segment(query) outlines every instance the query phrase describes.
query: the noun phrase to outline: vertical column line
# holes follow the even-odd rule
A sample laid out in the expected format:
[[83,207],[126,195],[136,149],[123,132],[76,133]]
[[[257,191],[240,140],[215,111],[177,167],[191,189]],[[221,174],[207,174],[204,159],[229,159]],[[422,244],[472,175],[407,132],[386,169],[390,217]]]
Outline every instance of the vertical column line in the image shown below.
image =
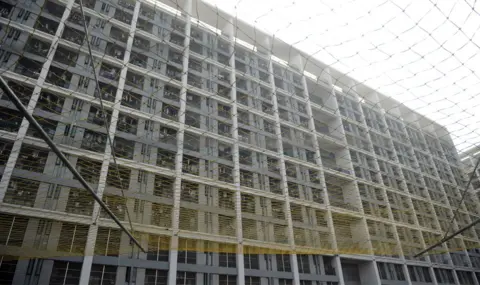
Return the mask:
[[237,106],[236,83],[235,54],[235,42],[234,33],[236,30],[236,23],[233,18],[230,18],[230,22],[227,28],[232,30],[228,30],[230,56],[229,63],[231,67],[230,78],[231,91],[232,109],[231,107],[232,123],[233,151],[234,174],[235,196],[236,227],[237,243],[236,263],[237,267],[237,285],[245,285],[244,270],[243,239],[242,216],[241,199],[240,168],[239,155],[238,117]]
[[291,259],[291,265],[293,276],[293,280],[295,285],[300,285],[297,256],[296,255],[296,249],[293,231],[293,224],[291,214],[290,203],[287,180],[282,138],[281,129],[280,119],[279,115],[278,106],[275,83],[274,79],[273,70],[272,55],[270,51],[268,53],[268,66],[269,78],[271,86],[272,92],[273,109],[275,121],[275,132],[277,139],[277,145],[279,157],[280,165],[281,184],[282,192],[284,198],[285,204],[285,216],[287,224],[288,235],[288,239],[290,247],[292,251],[290,255]]
[[182,64],[182,70],[180,96],[179,123],[179,128],[177,134],[177,154],[175,160],[175,174],[173,202],[172,225],[172,234],[170,248],[169,261],[168,284],[171,285],[176,285],[179,239],[178,235],[179,231],[181,189],[182,177],[185,127],[186,108],[188,75],[189,55],[190,47],[191,21],[192,0],[186,0],[184,5],[185,26],[185,34],[183,55]]
[[[109,130],[107,135],[110,137],[110,141],[114,142],[114,140],[122,97],[125,84],[132,45],[138,16],[140,8],[140,2],[137,2],[134,11],[128,37],[126,49],[123,61],[123,68],[121,69],[120,76],[113,106]],[[82,266],[79,284],[88,284],[92,265],[95,245],[98,231],[98,225],[97,221],[100,211],[100,207],[98,203],[95,203],[91,217],[92,223],[89,228]],[[97,189],[97,195],[102,198],[106,185],[106,181],[108,173],[112,151],[110,144],[106,141],[106,145]],[[100,99],[103,94],[99,94]]]

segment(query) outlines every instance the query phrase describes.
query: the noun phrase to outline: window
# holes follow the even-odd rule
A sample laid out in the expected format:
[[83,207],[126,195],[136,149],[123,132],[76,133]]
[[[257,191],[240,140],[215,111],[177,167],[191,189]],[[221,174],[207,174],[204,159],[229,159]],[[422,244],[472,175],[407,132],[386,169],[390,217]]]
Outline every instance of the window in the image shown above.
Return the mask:
[[219,275],[219,284],[226,285],[236,285],[237,283],[236,281],[237,277],[233,275]]
[[282,271],[289,272],[291,271],[290,256],[291,255],[285,254],[278,254],[276,255],[277,267],[277,271]]
[[234,253],[219,253],[219,266],[222,267],[226,267],[235,268],[236,266],[236,254]]
[[309,256],[307,255],[297,255],[298,269],[300,274],[301,273],[310,273],[309,260]]
[[89,285],[106,285],[115,284],[117,267],[113,266],[103,265],[97,264],[93,264],[91,270]]
[[259,269],[259,258],[258,254],[253,254],[245,253],[244,256],[244,267],[248,269]]
[[82,263],[70,262],[54,261],[53,267],[51,275],[49,285],[68,285],[79,284],[80,279],[80,275]]
[[262,284],[260,282],[260,278],[258,277],[245,276],[245,285],[258,285]]
[[167,270],[162,270],[146,269],[145,274],[145,285],[165,285],[167,284],[168,272]]
[[[194,272],[184,272],[181,271],[177,272],[177,277],[176,284],[179,285],[195,285],[196,283],[196,277]],[[222,284],[224,283],[219,283]]]
[[277,284],[282,285],[292,285],[293,283],[291,279],[286,279],[280,278],[278,281],[280,282]]
[[192,240],[184,239],[180,239],[179,242],[178,263],[196,264],[196,241]]
[[165,236],[149,235],[148,249],[147,256],[147,260],[161,261],[168,262],[169,254],[169,250],[170,238]]

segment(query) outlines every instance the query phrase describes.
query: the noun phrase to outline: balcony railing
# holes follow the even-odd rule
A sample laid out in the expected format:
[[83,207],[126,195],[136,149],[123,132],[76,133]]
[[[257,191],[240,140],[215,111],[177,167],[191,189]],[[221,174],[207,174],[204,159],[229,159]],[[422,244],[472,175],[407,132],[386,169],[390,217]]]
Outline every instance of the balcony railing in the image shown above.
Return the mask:
[[132,15],[119,9],[116,9],[115,12],[114,17],[115,19],[127,24],[130,25],[132,20]]
[[72,79],[72,73],[69,72],[65,70],[52,66],[51,66],[49,71],[47,75],[46,82],[65,88],[69,88],[71,79]]
[[42,69],[42,63],[24,57],[19,60],[18,61],[16,66],[14,70],[14,72],[25,76],[37,79],[39,77],[41,69]]
[[35,38],[30,38],[25,46],[25,51],[29,52],[42,57],[46,57],[48,53],[50,46],[50,44],[46,43]]
[[49,34],[54,35],[58,27],[59,23],[53,20],[48,19],[44,17],[40,16],[37,20],[35,27],[37,29],[44,32]]
[[77,30],[73,28],[66,26],[63,32],[62,37],[62,38],[66,40],[74,43],[80,45],[82,45],[85,37],[84,33]]

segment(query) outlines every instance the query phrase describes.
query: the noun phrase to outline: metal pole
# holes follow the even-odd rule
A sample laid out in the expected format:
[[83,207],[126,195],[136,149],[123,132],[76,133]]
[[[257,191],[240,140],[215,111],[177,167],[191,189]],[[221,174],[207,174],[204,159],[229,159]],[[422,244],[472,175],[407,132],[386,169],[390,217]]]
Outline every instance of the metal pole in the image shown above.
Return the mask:
[[17,108],[25,117],[29,122],[40,134],[43,139],[51,149],[62,161],[82,185],[86,189],[88,190],[93,197],[99,204],[115,222],[129,237],[143,252],[147,251],[142,247],[140,243],[125,227],[121,222],[102,200],[95,192],[87,182],[68,160],[42,128],[33,116],[28,112],[26,108],[21,102],[18,98],[16,94],[10,88],[7,83],[1,75],[0,78],[0,87],[3,91],[9,98]]
[[[449,227],[443,238],[439,241],[433,245],[423,250],[415,255],[414,257],[417,257],[425,253],[447,241],[458,235],[479,223],[480,223],[480,219],[477,219],[463,228],[453,233],[452,235],[448,236],[447,235],[450,229],[451,229],[451,225]],[[480,158],[479,158],[474,168],[469,180],[463,193],[462,198],[452,219],[450,224],[452,224],[459,209],[466,195],[465,195],[474,177],[474,174],[477,168],[479,167],[480,163]]]
[[449,236],[445,238],[442,239],[433,245],[432,245],[418,253],[413,257],[418,257],[423,254],[440,245],[460,234],[479,223],[480,223],[480,218],[469,224],[463,228],[453,233]]

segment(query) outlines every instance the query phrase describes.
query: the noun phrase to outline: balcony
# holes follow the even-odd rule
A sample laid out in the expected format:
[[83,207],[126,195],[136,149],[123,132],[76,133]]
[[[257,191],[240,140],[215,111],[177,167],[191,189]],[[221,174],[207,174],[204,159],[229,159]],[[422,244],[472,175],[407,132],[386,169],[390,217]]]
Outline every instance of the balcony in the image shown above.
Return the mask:
[[[81,13],[76,11],[71,11],[71,12],[69,16],[68,21],[79,26],[83,28],[84,24],[83,17]],[[88,27],[90,20],[90,16],[85,15],[85,23],[87,26]]]
[[173,196],[173,191],[174,179],[158,175],[155,175],[155,181],[153,195],[160,197],[168,198],[172,198]]
[[[140,18],[138,18],[137,23],[137,29],[150,33],[152,33],[153,29],[153,24],[147,21]],[[153,18],[153,15],[152,16]]]
[[200,44],[196,42],[192,41],[190,45],[190,51],[191,51],[198,54],[203,55],[203,46]]
[[27,179],[15,178],[14,176],[11,180],[6,191],[4,201],[6,203],[18,205],[28,207],[33,207],[34,205],[40,183],[36,181]]
[[132,11],[134,11],[135,5],[135,1],[129,0],[119,0],[118,3],[120,6]]
[[201,118],[200,114],[195,113],[190,111],[186,111],[185,119],[185,123],[186,125],[198,128],[200,128],[200,124]]
[[126,83],[131,86],[135,87],[141,90],[142,90],[144,86],[145,80],[144,76],[128,71],[126,77]]
[[199,160],[198,158],[186,155],[183,156],[183,161],[182,168],[184,173],[190,173],[188,174],[198,175],[199,173]]
[[239,128],[238,131],[238,139],[242,142],[246,143],[250,143],[250,131],[245,129]]
[[249,96],[247,94],[240,92],[237,89],[237,102],[246,106],[249,106]]
[[267,73],[260,71],[259,72],[259,76],[260,80],[266,83],[270,83],[270,79],[268,73]]
[[155,12],[156,11],[152,9],[147,6],[148,5],[142,4],[140,10],[140,14],[143,16],[152,20],[154,20]]
[[117,9],[115,10],[114,19],[115,19],[120,21],[126,24],[130,25],[132,20],[132,15],[129,13],[123,11],[119,9]]
[[190,58],[189,61],[189,69],[195,70],[196,71],[200,73],[202,72],[202,64],[201,62],[196,60],[192,58]]
[[0,5],[0,16],[4,18],[9,18],[11,13],[14,9],[14,6],[10,4],[3,2],[1,2]]
[[147,52],[150,50],[150,42],[147,40],[140,37],[135,36],[134,40],[133,41],[133,46]]
[[269,184],[270,192],[278,194],[282,194],[281,183],[280,179],[276,179],[276,178],[269,177]]
[[225,55],[219,53],[218,55],[217,53],[217,61],[222,64],[226,66],[230,66],[229,59],[229,57]]
[[106,111],[106,113],[102,111],[98,108],[91,106],[89,112],[87,119],[87,122],[98,125],[103,126],[105,125],[105,115],[107,116],[106,120],[109,121],[110,121],[111,117],[111,111]]
[[99,75],[107,79],[112,80],[118,81],[118,79],[120,75],[120,69],[116,67],[106,63],[102,63],[99,73]]
[[231,107],[226,105],[218,104],[218,115],[225,118],[230,119],[231,119]]
[[75,214],[87,216],[92,216],[93,210],[94,200],[89,192],[83,189],[72,188],[69,192],[66,209],[67,213]]
[[57,86],[65,88],[69,88],[71,79],[72,79],[72,73],[69,72],[63,69],[53,66],[51,66],[46,78],[46,82],[53,84]]
[[22,75],[36,79],[39,77],[42,67],[43,64],[41,62],[35,61],[25,57],[21,57],[17,62],[17,64],[15,67],[14,72]]
[[118,41],[123,44],[127,44],[126,43],[128,39],[128,33],[114,26],[111,29],[110,33],[110,37],[117,41]]
[[37,103],[36,108],[38,108],[45,111],[56,114],[61,114],[62,112],[64,102],[64,98],[60,96],[55,95],[51,93],[46,92],[42,92],[39,98]]
[[262,112],[267,113],[265,114],[273,115],[273,105],[271,104],[267,104],[269,103],[262,102]]
[[58,18],[62,18],[65,8],[65,7],[50,1],[47,1],[44,5],[43,7],[44,11],[45,11],[54,16]]
[[50,48],[50,44],[44,42],[32,37],[30,37],[26,45],[25,46],[25,51],[37,55],[41,57],[46,57]]
[[40,16],[40,18],[39,16],[35,25],[35,29],[37,29],[43,32],[53,35],[55,34],[58,27],[59,23],[53,20]]
[[166,127],[161,127],[160,130],[159,136],[159,140],[160,142],[172,145],[176,147],[177,142],[176,138],[177,134],[177,132],[175,129],[171,129]]
[[20,112],[2,107],[0,107],[0,130],[2,130],[10,132],[18,132],[19,129],[23,118],[23,116]]
[[98,161],[95,161],[80,157],[77,161],[76,168],[78,171],[87,182],[94,184],[98,184],[99,179],[101,170],[102,163]]
[[201,89],[202,87],[202,78],[191,73],[189,73],[187,83],[190,85]]
[[163,104],[162,109],[162,117],[166,118],[171,120],[178,121],[178,108],[174,106],[166,104]]
[[165,85],[163,97],[174,101],[179,102],[180,89],[177,88],[169,85]]
[[128,91],[124,90],[122,97],[121,105],[124,106],[134,109],[139,110],[141,109],[142,101],[142,96],[138,94]]
[[[66,40],[74,43],[80,45],[82,45],[85,37],[85,34],[82,32],[70,27],[66,26],[65,27],[62,36],[62,38]],[[92,43],[92,48],[95,46],[93,42]]]
[[116,58],[122,60],[124,59],[125,51],[126,50],[122,47],[118,45],[111,43],[107,43],[106,51],[105,52],[106,54]]
[[75,52],[59,46],[55,52],[54,61],[70,66],[75,66],[78,58],[78,54]]
[[117,127],[117,131],[119,131],[135,135],[137,133],[138,125],[138,119],[125,115],[121,113],[118,118]]
[[245,187],[249,187],[252,188],[254,187],[253,178],[253,173],[249,171],[241,170],[240,171],[240,184]]
[[48,156],[48,151],[25,146],[21,149],[19,157],[15,166],[15,168],[21,169],[34,172],[38,172],[42,173],[44,169]]
[[231,125],[220,122],[218,122],[218,134],[223,135],[221,136],[231,137]]
[[233,183],[233,168],[229,166],[220,164],[218,164],[219,180],[225,182],[229,183]]
[[89,130],[85,129],[84,136],[82,140],[81,148],[87,150],[103,153],[105,150],[107,139],[106,135]]
[[188,106],[192,106],[196,108],[201,108],[201,97],[197,95],[187,92],[186,97]]
[[148,57],[142,54],[137,53],[133,51],[132,50],[131,55],[129,61],[132,64],[143,68],[147,68]]
[[170,38],[170,42],[176,45],[183,47],[185,38],[182,36],[174,34],[171,34]]
[[185,23],[182,22],[178,20],[174,19],[173,21],[172,19],[172,23],[171,26],[173,30],[183,33],[185,33]]
[[116,156],[120,158],[131,159],[133,159],[134,150],[135,144],[135,142],[124,139],[119,137],[115,137],[113,144],[113,150]]
[[[114,102],[115,96],[116,96],[117,88],[111,85],[100,82],[99,84],[101,95],[102,100],[106,100],[110,102]],[[98,93],[97,89],[95,89],[94,97],[97,98],[101,97],[100,96]]]
[[174,152],[161,149],[159,149],[157,157],[157,166],[168,168],[173,170],[175,167],[175,161],[176,153]]
[[218,95],[225,98],[230,99],[230,96],[231,88],[223,86],[223,85],[218,84],[217,89],[218,90],[217,93]]
[[173,66],[169,65],[167,65],[166,74],[169,77],[176,80],[180,81],[181,79],[182,71],[179,69]]
[[235,61],[235,68],[238,72],[239,71],[243,73],[246,73],[247,71],[247,67],[244,63],[237,61]]

